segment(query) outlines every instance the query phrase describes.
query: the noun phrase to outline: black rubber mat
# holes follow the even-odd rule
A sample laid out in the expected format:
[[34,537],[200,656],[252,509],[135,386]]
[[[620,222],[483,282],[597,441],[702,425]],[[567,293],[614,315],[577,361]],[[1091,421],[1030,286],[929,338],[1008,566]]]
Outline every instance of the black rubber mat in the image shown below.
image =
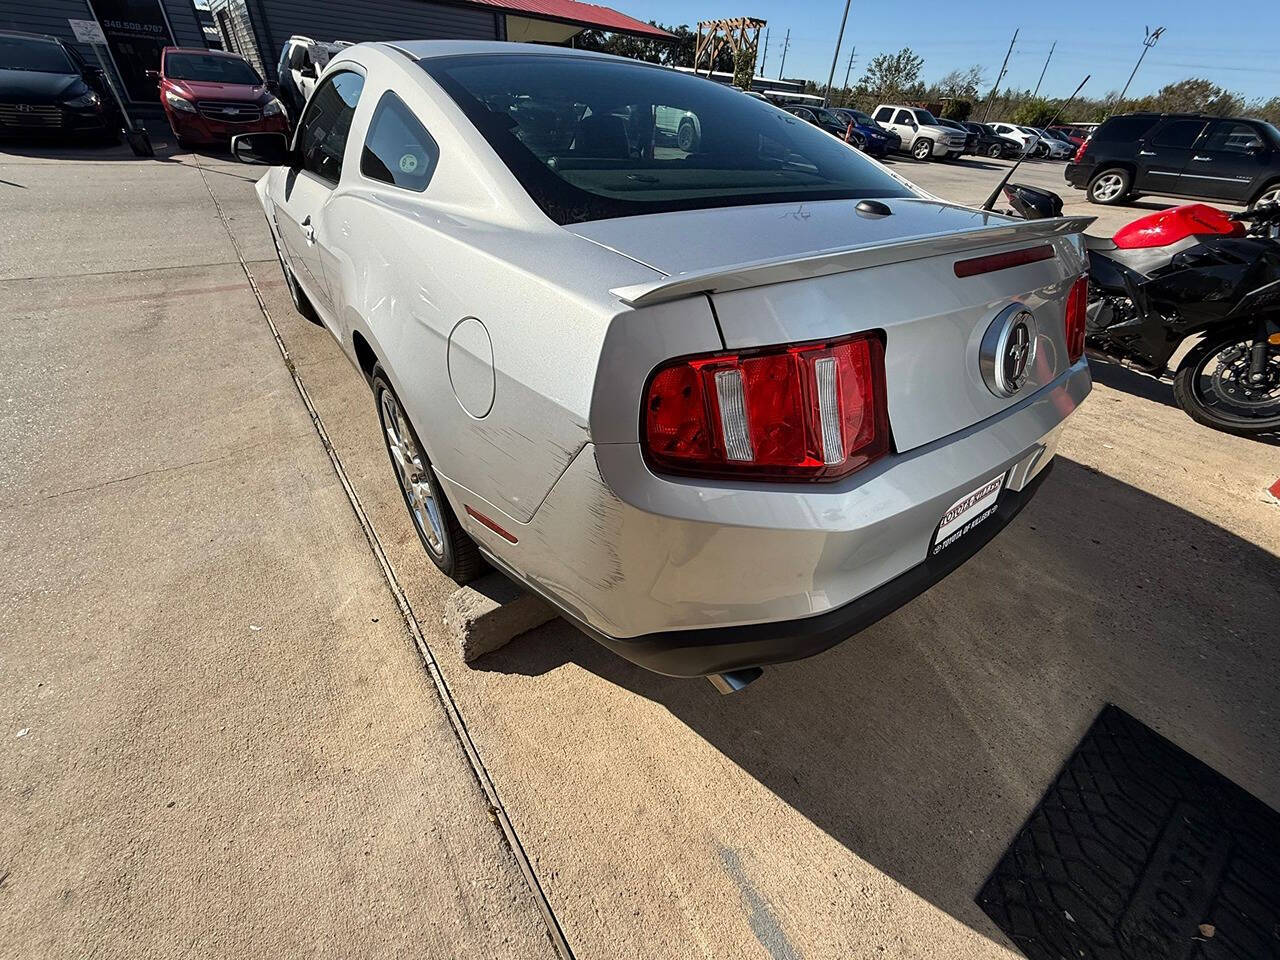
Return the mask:
[[1031,960],[1211,960],[1215,958],[1280,959],[1280,814],[1118,708],[1106,706],[1014,840],[976,898],[979,905]]

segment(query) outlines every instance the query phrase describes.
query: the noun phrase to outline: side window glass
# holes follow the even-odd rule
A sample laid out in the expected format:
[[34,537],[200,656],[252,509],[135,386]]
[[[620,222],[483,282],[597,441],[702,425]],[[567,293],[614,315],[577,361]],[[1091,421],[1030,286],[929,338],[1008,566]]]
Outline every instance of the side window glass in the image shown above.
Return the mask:
[[303,167],[317,176],[336,185],[340,179],[346,145],[357,102],[365,79],[355,72],[343,71],[326,78],[313,94],[299,126],[298,141]]
[[1260,138],[1259,132],[1249,125],[1231,121],[1218,121],[1212,128],[1204,148],[1209,151],[1217,151],[1235,154],[1247,154],[1248,143]]
[[368,178],[418,192],[424,191],[430,180],[439,156],[436,143],[406,105],[393,93],[389,91],[382,96],[375,110],[362,152],[360,170]]
[[1186,119],[1178,119],[1166,122],[1156,130],[1152,137],[1152,143],[1157,146],[1176,148],[1190,148],[1197,138],[1204,125],[1204,120]]
[[894,121],[899,124],[908,125],[912,123],[913,121],[911,114],[905,110],[899,110]]
[[892,108],[881,108],[875,115],[875,119],[879,122],[890,122],[892,117]]

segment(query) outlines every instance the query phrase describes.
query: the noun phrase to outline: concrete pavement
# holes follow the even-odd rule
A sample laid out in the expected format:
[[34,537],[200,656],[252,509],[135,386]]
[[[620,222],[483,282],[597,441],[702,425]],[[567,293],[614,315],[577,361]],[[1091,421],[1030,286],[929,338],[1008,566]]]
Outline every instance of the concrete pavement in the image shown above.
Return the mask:
[[[385,461],[369,391],[326,333],[293,314],[243,167],[218,159],[179,159],[193,195],[216,196],[446,681],[570,946],[578,957],[1011,957],[1011,946],[973,903],[973,894],[1104,701],[1117,703],[1274,806],[1280,806],[1280,699],[1274,690],[1280,509],[1263,492],[1275,478],[1275,447],[1205,431],[1173,407],[1167,384],[1101,365],[1097,390],[1069,427],[1057,470],[1025,513],[973,562],[890,618],[821,657],[772,669],[745,693],[724,699],[704,683],[659,678],[620,661],[557,620],[468,668],[447,641],[438,616],[451,586],[423,555]],[[203,465],[108,485],[172,483],[174,489],[115,504],[88,493],[100,534],[85,539],[81,512],[47,515],[5,505],[5,543],[64,539],[54,549],[22,548],[20,587],[5,598],[21,632],[5,635],[7,721],[32,728],[2,753],[5,815],[0,826],[0,897],[20,898],[21,910],[0,915],[0,954],[51,918],[72,917],[80,945],[98,943],[143,911],[131,897],[145,890],[157,930],[253,948],[314,932],[345,955],[388,956],[433,921],[429,955],[546,955],[529,896],[469,803],[454,741],[382,728],[407,712],[428,733],[443,724],[332,478],[252,299],[238,289],[160,298],[160,322],[181,330],[212,305],[232,330],[180,354],[194,374],[157,399],[200,418],[240,403],[245,413],[180,432],[107,383],[85,383],[83,397],[111,396],[121,415],[80,400],[51,417],[67,435],[108,423],[93,470],[190,463],[158,456],[139,434],[230,459],[212,501],[194,516],[184,501]],[[33,350],[16,333],[58,323],[49,282],[10,285],[28,299],[7,314],[4,370],[85,369],[92,366],[62,334]],[[180,897],[163,889],[165,856],[194,825],[141,816],[152,793],[172,799],[172,781],[200,793],[207,837],[233,845],[181,845]],[[63,844],[105,822],[92,864],[122,864],[119,897],[57,901],[78,866]],[[971,203],[989,189],[987,168],[905,162],[896,168],[939,194]],[[11,464],[0,494],[58,482],[33,425],[0,451]],[[102,684],[84,679],[57,700],[8,679],[84,659],[110,672]],[[130,691],[125,718],[158,714],[131,742],[129,724],[84,721],[80,699],[118,701],[98,689]],[[41,725],[90,737],[74,754],[76,777],[60,768],[62,752],[27,757]],[[91,355],[117,345],[111,377],[126,379],[152,339],[111,333],[84,348]],[[377,857],[360,859],[360,802],[394,812]],[[142,315],[139,296],[162,288],[127,282],[122,290],[115,326]],[[304,830],[306,785],[328,797],[322,829]],[[337,902],[349,883],[386,911],[367,918]],[[232,271],[169,283],[170,290],[235,286]],[[332,922],[296,915],[291,891],[300,884]],[[22,791],[52,791],[62,818],[44,818]],[[242,912],[224,908],[190,879],[211,876]],[[443,816],[450,829],[424,839],[409,824]],[[392,774],[417,769],[433,788],[415,793]],[[223,745],[211,728],[229,713],[238,736]],[[319,735],[327,763],[297,759]],[[211,559],[188,577],[175,553]],[[89,618],[79,634],[60,622],[70,611]],[[472,899],[463,881],[498,877]],[[265,622],[264,588],[284,612]],[[265,828],[283,798],[283,834]],[[172,939],[153,942],[156,955],[180,953]],[[152,568],[168,576],[152,604]],[[307,864],[287,873],[280,851]],[[340,883],[321,868],[344,861]],[[347,778],[346,765],[382,775]]]
[[0,612],[0,957],[553,956],[540,916],[488,807],[255,302],[197,171],[177,164],[5,161],[0,166],[7,212],[0,292],[0,366],[5,384],[0,412]]

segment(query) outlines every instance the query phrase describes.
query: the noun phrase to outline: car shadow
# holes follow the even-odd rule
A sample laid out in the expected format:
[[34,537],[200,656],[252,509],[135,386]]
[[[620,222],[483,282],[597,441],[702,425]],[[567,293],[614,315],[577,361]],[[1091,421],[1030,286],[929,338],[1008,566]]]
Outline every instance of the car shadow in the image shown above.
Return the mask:
[[[1057,470],[1014,524],[952,576],[878,624],[816,658],[771,668],[743,693],[721,698],[705,682],[662,678],[612,655],[559,620],[472,664],[475,669],[536,676],[570,662],[655,702],[846,848],[947,913],[988,937],[1003,938],[974,902],[974,896],[1033,807],[1105,703],[1115,703],[1273,805],[1280,799],[1280,752],[1275,734],[1280,705],[1275,624],[1280,623],[1277,557],[1215,524],[1083,465],[1062,458]],[[765,857],[770,839],[758,837]]]

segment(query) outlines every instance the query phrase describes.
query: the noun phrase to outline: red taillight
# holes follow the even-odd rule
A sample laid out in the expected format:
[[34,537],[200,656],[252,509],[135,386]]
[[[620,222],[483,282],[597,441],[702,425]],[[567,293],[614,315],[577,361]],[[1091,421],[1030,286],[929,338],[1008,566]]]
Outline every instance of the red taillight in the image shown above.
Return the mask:
[[1087,276],[1081,276],[1073,284],[1068,295],[1065,316],[1065,333],[1069,362],[1074,363],[1084,354],[1085,342],[1088,289]]
[[681,359],[661,367],[651,376],[645,394],[642,434],[647,457],[658,470],[695,475],[790,480],[834,480],[866,465],[889,450],[889,430],[885,397],[883,344],[877,335],[861,334],[841,340]]
[[1080,143],[1072,159],[1072,163],[1080,163],[1085,155],[1088,145],[1088,139]]

